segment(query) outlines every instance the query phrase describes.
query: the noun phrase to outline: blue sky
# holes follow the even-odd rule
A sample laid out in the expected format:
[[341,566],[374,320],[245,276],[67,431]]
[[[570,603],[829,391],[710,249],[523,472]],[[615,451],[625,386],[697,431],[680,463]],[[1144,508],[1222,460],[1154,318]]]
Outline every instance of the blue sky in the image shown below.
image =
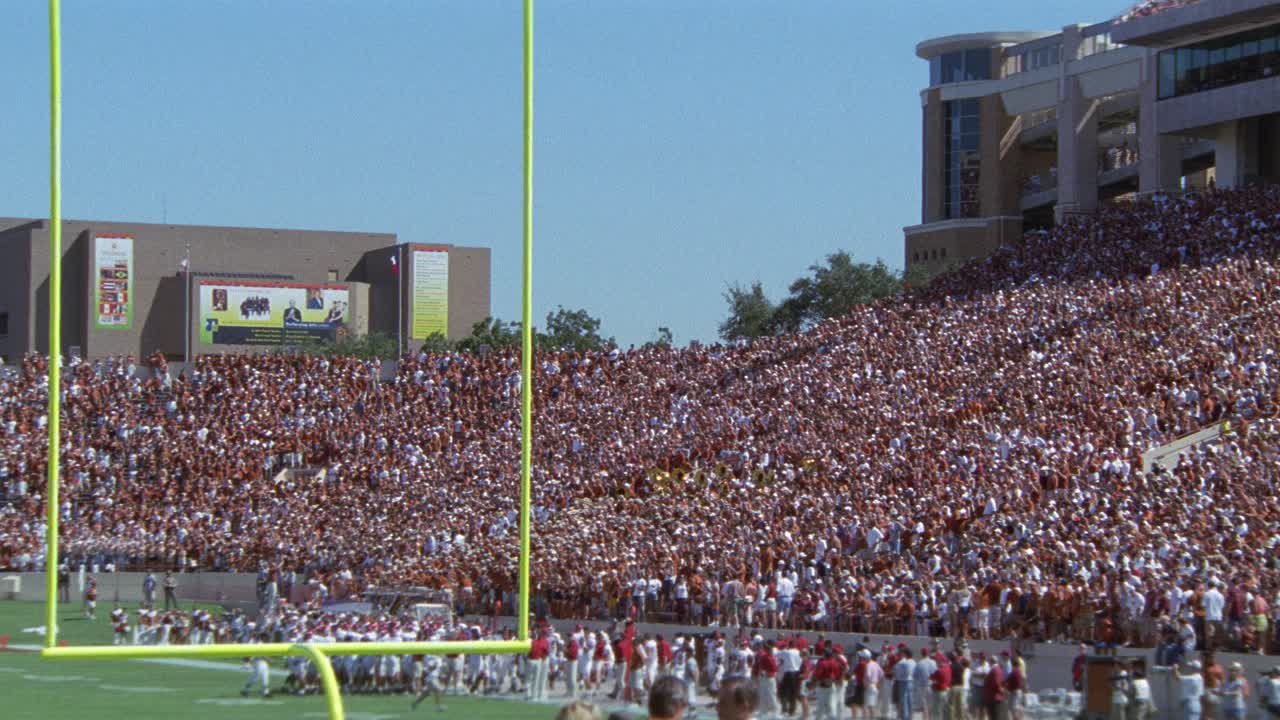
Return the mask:
[[[670,326],[679,342],[714,339],[727,285],[760,280],[775,298],[810,264],[835,249],[901,266],[901,227],[919,222],[920,90],[927,82],[927,65],[912,54],[915,43],[931,36],[996,29],[1055,29],[1072,22],[1094,23],[1125,10],[1124,0],[1082,0],[1074,3],[817,0],[541,0],[537,15],[535,316],[559,306],[587,308],[624,344],[652,339],[658,326]],[[403,241],[492,246],[494,314],[511,319],[519,314],[520,92],[520,1],[464,0],[64,0],[64,213],[66,217],[159,222],[183,223],[397,232]],[[0,216],[47,216],[47,28],[44,2],[0,2],[0,82],[6,101],[0,111]]]

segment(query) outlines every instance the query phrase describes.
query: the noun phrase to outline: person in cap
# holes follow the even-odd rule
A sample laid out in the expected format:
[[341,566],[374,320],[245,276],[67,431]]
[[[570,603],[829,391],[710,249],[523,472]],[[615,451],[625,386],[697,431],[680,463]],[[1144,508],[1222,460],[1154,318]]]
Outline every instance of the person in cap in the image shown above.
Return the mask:
[[781,709],[778,696],[777,683],[777,678],[779,667],[775,654],[775,642],[769,639],[759,651],[755,660],[754,672],[760,697],[758,705],[761,713],[766,717],[773,717],[779,714]]
[[1131,687],[1132,693],[1128,710],[1128,720],[1149,720],[1153,717],[1155,709],[1152,691],[1144,669],[1136,664],[1132,670]]
[[1228,670],[1226,680],[1218,690],[1216,694],[1221,698],[1220,709],[1224,720],[1243,720],[1246,713],[1246,701],[1248,694],[1248,687],[1241,664],[1237,662],[1231,664]]
[[[1127,714],[1132,692],[1129,672],[1124,669],[1120,669],[1110,676],[1111,693],[1110,710],[1107,720],[1127,720]],[[1119,668],[1125,668],[1122,664]]]
[[579,692],[578,682],[579,678],[579,660],[583,653],[580,644],[582,640],[582,625],[577,625],[564,647],[564,666],[566,678],[566,695],[571,701],[575,699]]
[[1267,713],[1270,718],[1280,718],[1280,664],[1265,672],[1260,682],[1259,704]]
[[1179,688],[1178,699],[1182,720],[1200,720],[1202,713],[1201,699],[1205,692],[1205,687],[1201,662],[1196,659],[1181,665],[1178,677]]

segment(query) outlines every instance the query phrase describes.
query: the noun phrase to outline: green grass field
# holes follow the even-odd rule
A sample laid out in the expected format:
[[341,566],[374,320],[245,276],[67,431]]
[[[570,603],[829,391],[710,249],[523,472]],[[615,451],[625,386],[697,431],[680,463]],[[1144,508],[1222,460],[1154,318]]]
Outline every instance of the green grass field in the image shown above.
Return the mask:
[[[153,660],[97,661],[42,661],[37,653],[12,650],[0,652],[0,719],[17,720],[88,717],[97,720],[132,720],[136,718],[188,718],[192,720],[272,720],[302,718],[321,720],[328,717],[324,700],[317,696],[297,697],[275,693],[270,699],[240,698],[239,691],[249,674],[236,662]],[[516,701],[449,696],[444,699],[446,711],[436,713],[429,699],[415,711],[409,710],[409,696],[344,696],[344,707],[350,720],[392,720],[399,717],[546,720],[555,716],[558,704],[534,705]],[[23,630],[43,625],[43,606],[36,603],[0,602],[0,635],[9,635],[9,645],[40,645],[44,636]],[[82,620],[77,608],[69,605],[60,614],[60,636],[70,645],[111,644],[111,631],[106,617],[112,606],[101,602],[97,621]],[[272,663],[273,688],[278,688],[285,676],[281,659]]]

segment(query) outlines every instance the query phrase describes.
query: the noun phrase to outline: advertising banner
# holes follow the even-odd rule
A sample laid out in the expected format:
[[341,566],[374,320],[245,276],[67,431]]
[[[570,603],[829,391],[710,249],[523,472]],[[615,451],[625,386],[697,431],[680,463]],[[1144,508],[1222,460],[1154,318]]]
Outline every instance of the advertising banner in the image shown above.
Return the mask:
[[275,283],[252,283],[213,281],[201,281],[199,288],[199,327],[202,344],[293,346],[334,339],[346,332],[349,308],[349,292],[346,286]]
[[94,314],[94,325],[96,329],[127,330],[132,328],[133,314],[133,238],[128,236],[96,235],[94,245],[94,269],[93,276],[95,305]]
[[448,324],[449,253],[446,247],[414,246],[412,252],[412,302],[411,339],[425,339],[436,333],[447,336]]

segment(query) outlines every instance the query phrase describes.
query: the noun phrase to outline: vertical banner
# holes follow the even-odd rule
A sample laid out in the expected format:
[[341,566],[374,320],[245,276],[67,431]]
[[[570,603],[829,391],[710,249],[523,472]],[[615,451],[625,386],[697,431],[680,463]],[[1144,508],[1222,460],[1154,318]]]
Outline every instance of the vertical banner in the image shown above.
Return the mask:
[[133,238],[128,236],[96,235],[94,246],[94,267],[95,299],[94,324],[97,329],[127,330],[132,328],[133,314],[132,290],[133,266]]
[[449,255],[447,247],[412,246],[412,325],[410,337],[414,339],[425,339],[437,333],[448,336],[448,322]]

